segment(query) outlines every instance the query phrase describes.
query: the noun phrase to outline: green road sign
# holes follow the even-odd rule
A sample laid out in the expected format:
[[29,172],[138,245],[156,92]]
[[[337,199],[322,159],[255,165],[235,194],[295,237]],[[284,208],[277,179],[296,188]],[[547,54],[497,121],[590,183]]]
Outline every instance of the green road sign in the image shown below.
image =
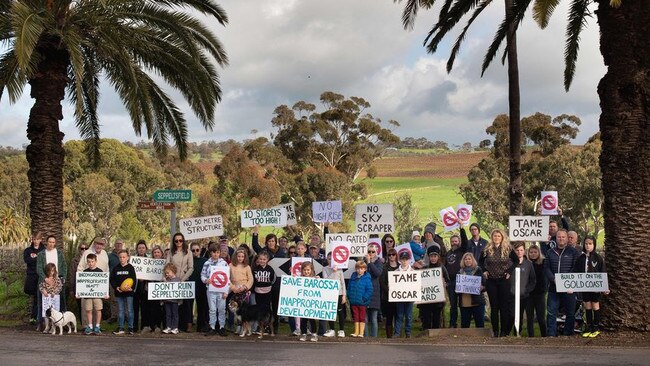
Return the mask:
[[159,190],[154,193],[153,199],[157,202],[186,202],[191,201],[192,197],[192,190]]

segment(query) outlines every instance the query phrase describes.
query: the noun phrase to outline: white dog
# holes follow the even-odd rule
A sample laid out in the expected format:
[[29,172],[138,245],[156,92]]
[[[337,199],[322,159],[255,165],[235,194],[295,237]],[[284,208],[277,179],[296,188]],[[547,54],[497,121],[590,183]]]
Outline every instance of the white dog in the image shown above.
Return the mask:
[[[59,335],[62,335],[64,326],[68,326],[68,333],[72,333],[73,327],[76,334],[77,330],[77,324],[76,317],[73,312],[67,311],[62,313],[51,307],[46,310],[46,315],[49,320],[49,327],[51,327],[51,334],[56,334],[57,327],[59,330]],[[48,327],[48,324],[45,325]]]

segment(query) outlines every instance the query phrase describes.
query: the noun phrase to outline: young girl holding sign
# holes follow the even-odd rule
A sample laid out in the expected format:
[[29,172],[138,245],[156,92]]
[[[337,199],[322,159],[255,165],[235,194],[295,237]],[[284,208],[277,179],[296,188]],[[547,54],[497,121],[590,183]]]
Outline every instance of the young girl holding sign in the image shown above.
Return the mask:
[[[301,335],[299,339],[301,341],[307,341],[307,328],[308,322],[312,332],[312,336],[311,341],[315,343],[318,339],[316,332],[316,323],[315,319],[308,319],[302,318],[300,322],[300,329]],[[301,264],[301,277],[316,277],[315,270],[313,265],[310,261],[306,261]]]
[[[592,236],[588,236],[584,239],[583,246],[583,252],[577,260],[574,269],[574,273],[598,273],[606,272],[606,266],[603,258],[596,253],[596,239]],[[582,297],[586,315],[586,328],[583,337],[596,338],[600,333],[599,327],[600,325],[600,306],[599,302],[601,294],[597,292],[582,293]],[[605,292],[607,295],[609,292]]]
[[[178,328],[179,320],[179,303],[183,300],[164,300],[165,313],[166,317],[166,328],[162,332],[166,334],[178,334],[179,332]],[[180,279],[177,275],[177,270],[176,266],[172,263],[167,263],[163,269],[165,282],[180,282]]]

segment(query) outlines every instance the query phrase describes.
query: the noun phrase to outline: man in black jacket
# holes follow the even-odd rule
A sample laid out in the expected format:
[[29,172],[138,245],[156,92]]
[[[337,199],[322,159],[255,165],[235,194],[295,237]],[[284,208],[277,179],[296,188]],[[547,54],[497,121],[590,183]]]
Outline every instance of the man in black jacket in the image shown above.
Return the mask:
[[567,231],[563,229],[559,229],[556,235],[557,241],[557,247],[550,249],[547,254],[547,258],[545,265],[544,272],[549,284],[547,303],[547,332],[548,336],[557,336],[557,317],[559,309],[562,303],[566,311],[566,318],[564,330],[564,335],[572,335],[574,331],[576,296],[574,293],[558,293],[555,281],[555,274],[560,273],[571,273],[578,256],[577,250],[567,245],[568,239]]

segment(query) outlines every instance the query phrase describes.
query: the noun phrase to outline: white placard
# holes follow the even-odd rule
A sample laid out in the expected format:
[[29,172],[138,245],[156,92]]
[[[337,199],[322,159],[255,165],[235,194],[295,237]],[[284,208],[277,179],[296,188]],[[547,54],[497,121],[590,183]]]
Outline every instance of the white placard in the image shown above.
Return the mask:
[[284,208],[286,211],[286,222],[284,226],[290,226],[297,225],[297,220],[294,203],[286,203],[288,204],[283,204],[276,206],[272,207],[275,208]]
[[481,284],[482,280],[481,276],[477,276],[457,274],[456,279],[455,293],[467,294],[480,295],[481,291]]
[[188,281],[186,282],[152,282],[148,283],[148,300],[170,300],[191,299],[195,298],[195,281]]
[[456,214],[458,221],[461,225],[465,226],[469,225],[469,224],[471,220],[473,205],[463,204],[458,204],[456,210]]
[[548,239],[549,227],[549,216],[509,216],[509,238],[511,242],[516,241],[545,241]]
[[399,262],[401,253],[406,252],[409,254],[410,261],[409,262],[411,266],[415,263],[414,256],[409,243],[405,243],[397,246],[393,249],[395,249],[397,253],[397,259]]
[[388,272],[388,283],[389,291],[388,298],[389,302],[415,302],[421,300],[421,293],[422,289],[420,271],[406,271],[396,270]]
[[595,273],[563,273],[555,274],[555,281],[557,292],[566,292],[570,289],[574,292],[605,292],[609,290],[607,273],[593,272]]
[[348,269],[348,262],[351,256],[350,249],[350,243],[344,241],[338,242],[334,242],[330,242],[327,244],[328,248],[328,252],[331,252],[331,256],[330,267],[334,268],[335,266],[341,269]]
[[[293,258],[298,258],[294,256],[292,259],[286,258],[278,258],[276,257],[268,262],[268,265],[272,267],[275,273],[277,278],[287,275],[291,275],[291,263],[293,262]],[[321,273],[323,268],[321,264],[316,261],[312,261],[315,271],[317,275]],[[305,260],[310,260],[310,258],[300,258],[301,264]]]
[[350,247],[351,257],[362,257],[366,255],[367,251],[368,235],[363,233],[342,233],[330,234],[328,233],[326,237],[326,248],[327,252],[331,251],[330,243],[335,242],[350,242]]
[[312,207],[313,221],[318,223],[335,222],[343,222],[342,204],[340,200],[335,201],[320,201],[312,203]]
[[145,257],[131,256],[128,262],[134,267],[136,274],[136,279],[141,280],[162,281],[164,276],[163,269],[167,262],[167,259],[157,259]]
[[76,280],[75,287],[76,291],[75,296],[81,298],[105,298],[109,296],[109,272],[76,272]]
[[301,276],[301,267],[302,263],[306,261],[311,262],[313,263],[312,259],[307,257],[292,257],[291,260],[290,275],[299,276]]
[[558,215],[558,191],[541,191],[541,199],[540,203],[541,209],[541,215]]
[[440,215],[445,231],[450,231],[456,229],[460,226],[456,212],[453,207],[450,206],[440,211]]
[[274,208],[250,210],[241,210],[241,227],[253,227],[257,225],[264,226],[269,226],[284,227],[287,223],[287,210],[283,207],[274,207]]
[[281,276],[280,291],[277,315],[284,316],[334,321],[337,315],[337,310],[339,290],[340,285],[338,280],[323,279],[307,277]]
[[60,311],[60,295],[55,295],[51,296],[43,296],[42,299],[42,317],[47,317],[46,312],[50,307],[58,311]]
[[208,291],[213,292],[224,293],[228,293],[230,288],[230,270],[229,266],[220,265],[216,266],[210,266],[210,275],[208,279]]
[[179,225],[180,231],[184,236],[186,240],[193,240],[205,238],[216,237],[223,235],[224,232],[222,215],[214,215],[212,216],[207,216],[183,219],[179,219]]
[[420,272],[421,282],[421,299],[415,303],[417,304],[445,302],[445,289],[441,267],[437,267],[435,268],[430,268],[418,271]]
[[376,233],[381,234],[394,232],[394,225],[393,204],[360,204],[355,207],[355,223],[356,231],[360,233]]

